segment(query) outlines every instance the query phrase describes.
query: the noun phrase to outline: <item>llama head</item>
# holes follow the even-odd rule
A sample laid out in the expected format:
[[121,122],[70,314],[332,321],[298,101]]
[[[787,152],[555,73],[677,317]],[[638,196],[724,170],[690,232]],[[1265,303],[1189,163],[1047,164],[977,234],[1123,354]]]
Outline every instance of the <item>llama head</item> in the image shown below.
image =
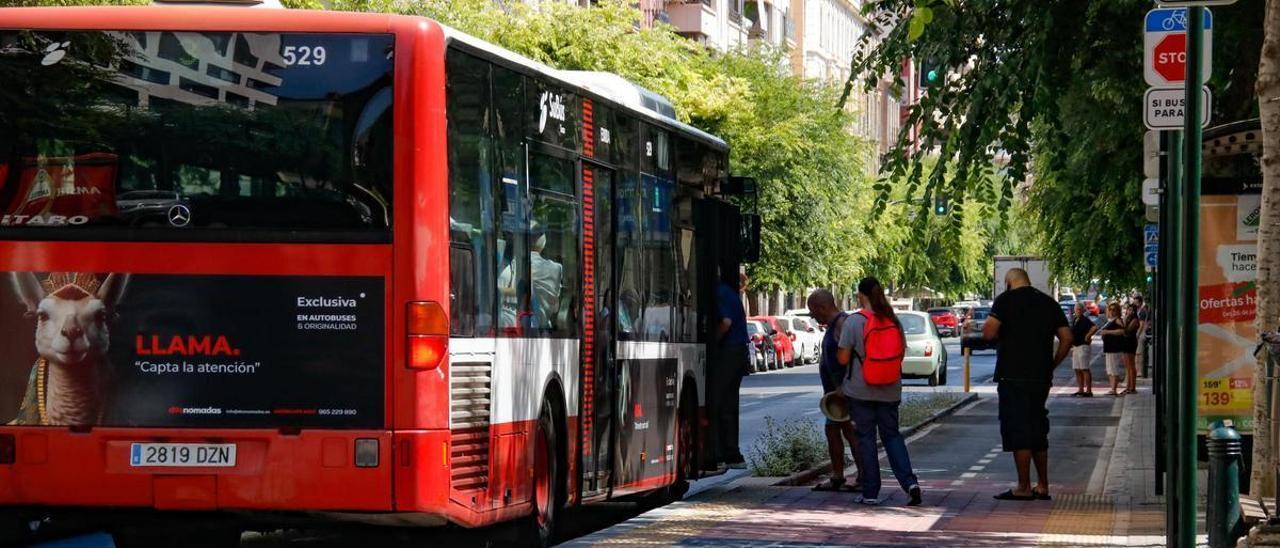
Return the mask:
[[77,273],[53,273],[42,283],[31,272],[14,272],[11,277],[18,296],[27,309],[27,314],[36,318],[35,346],[40,356],[55,364],[74,365],[104,356],[109,348],[109,324],[114,316],[114,310],[123,295],[128,279],[128,275],[110,274],[101,283],[93,274]]

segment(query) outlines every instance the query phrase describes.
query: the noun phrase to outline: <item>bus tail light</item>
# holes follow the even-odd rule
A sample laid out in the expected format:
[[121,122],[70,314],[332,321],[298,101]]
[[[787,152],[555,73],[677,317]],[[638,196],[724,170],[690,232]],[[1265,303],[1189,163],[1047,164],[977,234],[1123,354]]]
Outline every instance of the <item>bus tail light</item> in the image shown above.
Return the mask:
[[408,368],[429,370],[438,367],[442,362],[448,351],[448,339],[449,327],[448,320],[441,306],[433,301],[409,302],[407,320]]

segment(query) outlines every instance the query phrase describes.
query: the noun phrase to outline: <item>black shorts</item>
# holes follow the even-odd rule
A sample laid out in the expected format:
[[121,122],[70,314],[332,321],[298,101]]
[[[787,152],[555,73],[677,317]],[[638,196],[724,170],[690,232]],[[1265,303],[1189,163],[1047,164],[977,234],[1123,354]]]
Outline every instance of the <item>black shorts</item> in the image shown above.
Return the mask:
[[1029,450],[1044,450],[1048,448],[1049,419],[1046,404],[1051,384],[1045,381],[1001,380],[998,385],[998,402],[1001,437],[1004,451]]

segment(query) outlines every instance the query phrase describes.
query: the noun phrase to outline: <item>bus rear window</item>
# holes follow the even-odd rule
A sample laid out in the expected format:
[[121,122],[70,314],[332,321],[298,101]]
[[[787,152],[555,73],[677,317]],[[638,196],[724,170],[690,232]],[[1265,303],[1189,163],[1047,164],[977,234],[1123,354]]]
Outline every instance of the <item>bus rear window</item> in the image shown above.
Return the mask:
[[392,201],[392,37],[388,35],[223,32],[219,33],[85,31],[47,32],[0,30],[0,72],[7,91],[0,94],[0,239],[181,240],[210,241],[390,241]]

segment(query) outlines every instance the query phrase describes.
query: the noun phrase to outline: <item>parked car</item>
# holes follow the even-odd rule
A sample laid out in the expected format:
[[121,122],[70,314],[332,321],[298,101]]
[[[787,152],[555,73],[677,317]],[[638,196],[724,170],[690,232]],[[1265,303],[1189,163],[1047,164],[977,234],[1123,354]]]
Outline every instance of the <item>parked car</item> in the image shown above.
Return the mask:
[[970,314],[963,324],[961,338],[961,342],[962,348],[968,347],[974,350],[994,349],[994,343],[984,340],[982,335],[985,322],[991,311],[991,307],[981,306],[971,308]]
[[778,316],[754,316],[747,319],[754,321],[761,321],[769,328],[769,334],[774,336],[773,339],[778,352],[779,363],[787,367],[793,367],[797,361],[794,342],[788,331],[782,325]]
[[746,325],[749,337],[749,353],[752,369],[756,372],[764,372],[776,369],[778,361],[777,357],[778,353],[773,341],[773,336],[769,335],[769,328],[764,322],[756,321],[747,321]]
[[903,364],[902,372],[904,378],[922,378],[927,379],[929,386],[945,385],[947,381],[946,375],[947,361],[946,350],[936,325],[931,320],[931,315],[912,311],[899,311],[897,315],[901,323],[907,344]]
[[792,336],[795,343],[798,359],[805,363],[817,363],[820,358],[821,346],[823,335],[817,328],[815,321],[808,317],[794,316],[784,316],[779,318],[784,327],[789,327],[788,333]]
[[929,317],[935,325],[940,335],[946,337],[955,337],[958,333],[959,323],[957,314],[951,308],[943,307],[938,308],[933,308],[928,310]]

